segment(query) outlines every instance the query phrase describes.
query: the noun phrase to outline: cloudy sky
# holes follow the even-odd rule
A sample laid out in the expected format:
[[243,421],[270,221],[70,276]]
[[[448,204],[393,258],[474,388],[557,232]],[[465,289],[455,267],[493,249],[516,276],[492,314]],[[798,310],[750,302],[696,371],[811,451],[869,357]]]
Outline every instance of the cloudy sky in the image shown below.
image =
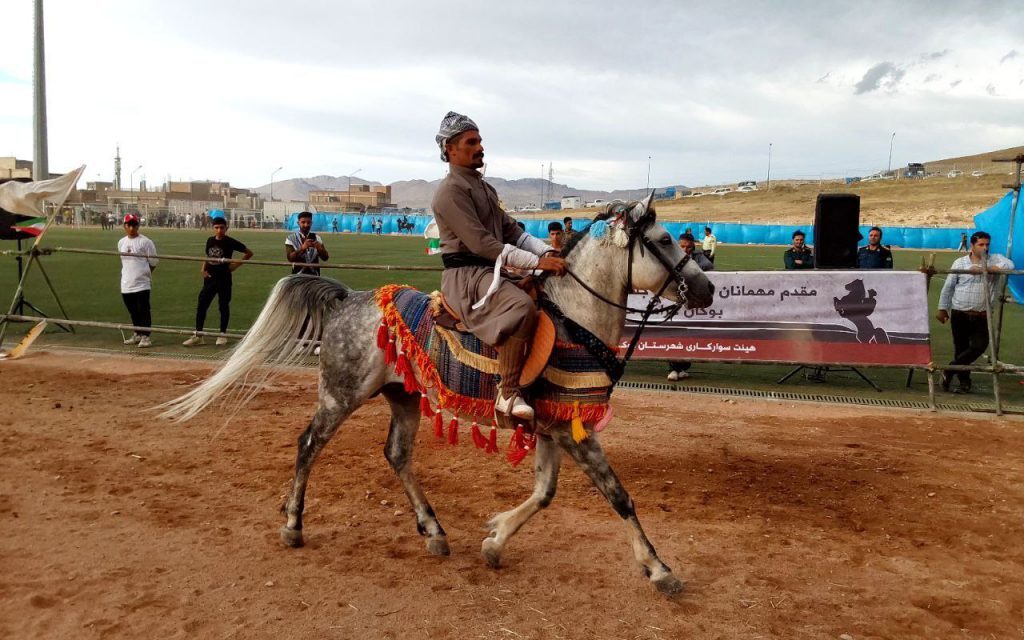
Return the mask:
[[[353,174],[368,180],[436,179],[445,173],[432,138],[449,108],[470,115],[482,127],[490,174],[506,178],[539,177],[542,163],[554,162],[555,181],[581,188],[635,188],[645,185],[651,156],[651,185],[722,183],[765,176],[770,143],[773,177],[860,175],[885,168],[894,131],[893,166],[1024,144],[1024,11],[1012,2],[762,2],[604,1],[426,2],[418,0],[376,2],[225,0],[46,0],[47,69],[51,169],[56,172],[87,162],[86,179],[111,179],[115,144],[121,145],[125,178],[139,164],[150,185],[167,179],[226,179],[239,186],[263,185],[280,165],[276,178]],[[0,155],[32,158],[32,2],[15,0],[4,4],[4,52],[0,59]]]

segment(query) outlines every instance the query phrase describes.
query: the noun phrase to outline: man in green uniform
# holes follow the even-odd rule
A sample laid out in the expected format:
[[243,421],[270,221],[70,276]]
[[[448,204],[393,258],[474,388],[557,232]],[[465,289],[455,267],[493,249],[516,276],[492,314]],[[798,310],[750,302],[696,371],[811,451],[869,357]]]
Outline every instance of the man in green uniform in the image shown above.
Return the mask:
[[566,263],[550,246],[526,233],[501,207],[495,189],[485,181],[478,170],[484,166],[484,151],[478,127],[470,118],[450,111],[443,119],[436,139],[442,160],[449,163],[449,174],[438,187],[431,204],[440,235],[442,259],[445,267],[442,276],[442,291],[447,302],[468,329],[482,341],[498,348],[500,382],[495,405],[497,412],[525,420],[533,419],[534,411],[522,397],[519,382],[528,343],[536,322],[536,309],[531,296],[501,275],[501,267],[548,271],[560,275],[565,273]]
[[784,252],[784,262],[786,270],[814,269],[814,258],[810,249],[805,244],[805,233],[801,230],[795,230],[792,235],[792,246]]

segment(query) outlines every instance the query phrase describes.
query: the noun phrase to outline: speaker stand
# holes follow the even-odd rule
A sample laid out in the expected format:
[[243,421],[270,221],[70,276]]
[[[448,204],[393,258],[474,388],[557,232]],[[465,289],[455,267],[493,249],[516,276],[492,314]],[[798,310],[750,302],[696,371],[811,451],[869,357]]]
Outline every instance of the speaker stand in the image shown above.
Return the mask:
[[845,367],[811,366],[801,365],[798,366],[776,381],[776,384],[782,384],[802,370],[806,369],[813,370],[813,378],[808,378],[821,382],[825,382],[825,376],[830,372],[842,372],[849,371],[855,373],[865,382],[878,392],[883,392],[883,390],[863,373],[860,369],[852,366]]

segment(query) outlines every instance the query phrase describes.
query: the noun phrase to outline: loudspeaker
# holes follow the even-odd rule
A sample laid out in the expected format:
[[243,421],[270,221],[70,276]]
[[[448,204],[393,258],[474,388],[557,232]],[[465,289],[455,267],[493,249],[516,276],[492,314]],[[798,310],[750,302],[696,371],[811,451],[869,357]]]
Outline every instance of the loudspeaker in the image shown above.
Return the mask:
[[818,194],[815,211],[814,230],[814,250],[815,268],[830,269],[856,268],[858,244],[862,237],[859,231],[859,215],[860,199],[858,195],[845,193],[833,194]]

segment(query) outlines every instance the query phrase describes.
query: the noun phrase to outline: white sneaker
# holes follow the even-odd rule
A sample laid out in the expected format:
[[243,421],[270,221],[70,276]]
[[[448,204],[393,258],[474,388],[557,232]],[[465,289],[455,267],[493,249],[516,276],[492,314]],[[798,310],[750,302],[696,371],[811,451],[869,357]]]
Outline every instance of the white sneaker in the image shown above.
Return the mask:
[[215,344],[218,346],[223,346],[228,344],[228,339],[225,337],[221,336],[216,339]]
[[124,340],[122,344],[128,345],[132,345],[136,344],[141,340],[141,336],[134,334],[132,336]]
[[690,377],[689,373],[684,371],[680,371],[679,373],[678,371],[678,379],[681,380],[686,379]]
[[150,337],[146,336],[142,336],[138,343],[138,348],[148,348],[152,346]]
[[674,371],[670,371],[667,375],[667,379],[670,381],[677,381],[679,378],[679,374],[678,372],[673,370]]
[[319,356],[321,352],[321,348],[322,347],[318,346],[314,349],[314,355]]
[[189,347],[194,346],[201,345],[205,344],[203,337],[196,334],[193,334],[192,336],[185,340],[182,344]]
[[495,403],[495,409],[499,412],[526,421],[532,421],[535,415],[534,410],[531,406],[524,401],[519,393],[513,393],[511,397],[506,398],[503,393],[499,388]]

